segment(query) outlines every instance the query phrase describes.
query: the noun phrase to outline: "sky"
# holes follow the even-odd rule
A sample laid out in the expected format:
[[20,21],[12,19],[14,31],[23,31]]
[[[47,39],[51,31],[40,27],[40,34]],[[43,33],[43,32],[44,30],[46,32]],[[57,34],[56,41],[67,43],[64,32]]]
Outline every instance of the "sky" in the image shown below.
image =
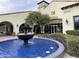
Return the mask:
[[[37,10],[38,5],[36,4],[41,1],[43,0],[0,0],[0,14],[5,13],[15,12],[22,11],[33,11]],[[45,0],[50,3],[52,0]]]

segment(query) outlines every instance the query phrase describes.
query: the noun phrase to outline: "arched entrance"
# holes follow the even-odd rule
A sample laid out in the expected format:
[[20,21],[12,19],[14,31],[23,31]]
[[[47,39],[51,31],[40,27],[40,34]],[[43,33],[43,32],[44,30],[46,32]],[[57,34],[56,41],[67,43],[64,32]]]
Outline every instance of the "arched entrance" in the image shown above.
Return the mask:
[[41,29],[40,25],[35,25],[34,27],[34,31],[33,29],[34,33],[39,34],[41,33]]
[[13,26],[10,22],[6,21],[2,22],[0,24],[0,35],[12,35],[13,30]]
[[31,31],[31,27],[27,24],[21,24],[19,28],[19,33],[30,32]]
[[46,29],[47,27],[47,32],[46,30],[45,33],[49,32],[49,33],[62,32],[62,19],[53,19],[51,20],[50,21],[48,27],[46,24],[45,28],[46,26],[45,31]]

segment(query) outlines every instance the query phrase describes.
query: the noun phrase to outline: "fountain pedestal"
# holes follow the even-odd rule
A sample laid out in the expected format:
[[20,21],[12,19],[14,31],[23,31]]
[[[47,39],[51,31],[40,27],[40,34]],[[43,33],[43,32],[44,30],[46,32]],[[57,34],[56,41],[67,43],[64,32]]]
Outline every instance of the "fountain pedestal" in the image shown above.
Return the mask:
[[23,40],[24,41],[24,45],[28,45],[28,40],[32,38],[34,35],[35,34],[27,34],[25,35],[17,35],[19,39]]

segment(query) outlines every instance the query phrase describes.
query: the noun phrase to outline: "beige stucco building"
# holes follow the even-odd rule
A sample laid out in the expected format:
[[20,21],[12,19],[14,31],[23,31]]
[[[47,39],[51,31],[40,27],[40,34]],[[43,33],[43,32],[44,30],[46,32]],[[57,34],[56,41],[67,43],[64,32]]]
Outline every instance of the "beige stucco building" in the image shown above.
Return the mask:
[[[17,12],[13,13],[1,14],[0,17],[0,24],[1,28],[0,26],[0,32],[4,32],[8,31],[12,33],[13,32],[15,32],[17,35],[19,33],[19,29],[21,25],[25,23],[25,20],[24,20],[28,15],[31,11],[26,11],[24,12]],[[7,28],[6,29],[6,27],[7,27]]]
[[[39,11],[43,14],[47,14],[51,17],[52,21],[51,19],[51,24],[55,23],[55,26],[53,27],[56,27],[55,30],[57,29],[56,23],[60,23],[62,24],[62,32],[66,34],[66,31],[69,30],[74,30],[75,28],[74,20],[74,16],[75,16],[79,15],[79,10],[78,12],[79,8],[79,3],[75,1],[73,2],[69,1],[71,2],[67,2],[69,0],[63,0],[66,2],[61,2],[63,1],[61,0],[62,1],[57,0],[53,1],[50,3],[49,4],[47,3],[43,1],[43,5],[41,1],[40,3],[41,6],[43,6],[45,5],[47,6],[45,7],[40,8],[39,6]],[[46,4],[47,4],[49,5],[46,5]],[[78,17],[77,16],[77,18],[78,18]],[[59,22],[57,22],[57,21],[58,21]],[[78,26],[79,26],[79,25],[78,24]]]
[[[79,3],[77,2],[58,2],[56,0],[54,1],[50,2],[52,3],[45,2],[47,1],[42,1],[38,3],[39,8],[38,6],[39,13],[40,12],[43,14],[48,14],[51,18],[49,25],[50,25],[51,33],[55,32],[60,31],[64,33],[66,33],[67,30],[74,30],[76,28],[77,29],[79,25],[78,22],[79,24],[79,15],[78,17],[79,13]],[[30,12],[33,12],[31,11],[27,11],[23,12],[19,12],[11,13],[4,14],[0,14],[0,33],[10,32],[11,35],[13,31],[14,32],[17,34],[19,33],[20,27],[21,25],[25,23],[25,20],[24,19],[28,16]],[[76,21],[77,24],[75,24]]]

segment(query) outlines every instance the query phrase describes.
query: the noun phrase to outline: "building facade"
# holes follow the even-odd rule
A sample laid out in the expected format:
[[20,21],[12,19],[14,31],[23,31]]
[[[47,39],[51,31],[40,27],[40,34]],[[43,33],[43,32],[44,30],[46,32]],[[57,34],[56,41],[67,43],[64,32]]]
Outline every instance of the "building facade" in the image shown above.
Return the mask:
[[[39,2],[38,5],[39,7],[38,8],[40,13],[44,14],[48,14],[51,18],[50,22],[49,23],[48,27],[50,27],[50,31],[51,33],[58,32],[62,32],[66,34],[66,31],[69,30],[79,29],[79,3],[77,2],[61,2],[53,1],[50,3],[47,2],[43,0],[44,1]],[[6,33],[11,35],[14,31],[17,35],[20,31],[21,29],[21,27],[25,22],[25,20],[24,19],[28,17],[26,16],[28,16],[30,12],[31,12],[33,11],[29,11],[25,12],[18,12],[14,13],[0,14],[0,34],[4,33],[5,34]]]
[[[73,6],[73,8],[71,7],[71,8],[68,8],[63,10],[62,8],[66,7],[66,6],[71,6],[72,5],[78,4],[78,2],[67,2],[68,0],[66,0],[66,1],[64,0],[65,2],[62,2],[62,1],[58,2],[59,0],[56,0],[50,3],[49,5],[49,4],[43,1],[42,2],[41,1],[39,6],[39,10],[42,14],[48,14],[51,17],[50,23],[49,24],[50,24],[52,30],[53,30],[53,32],[57,32],[60,31],[66,34],[66,32],[67,30],[74,30],[74,21],[73,21],[73,16],[75,16],[75,15],[73,15],[74,13],[78,15],[79,13],[78,13],[79,11],[78,10],[79,10],[78,5],[75,7],[75,6]],[[71,9],[72,12],[69,12],[70,10]],[[43,6],[46,5],[46,7]],[[48,4],[47,6],[46,4]],[[42,6],[41,8],[40,6]],[[72,10],[74,10],[73,12]],[[42,3],[44,3],[42,4]],[[72,8],[72,9],[71,9]],[[71,19],[72,18],[72,19]],[[67,22],[68,22],[68,23]],[[69,24],[70,23],[70,24]]]
[[18,34],[20,29],[21,25],[25,23],[25,20],[24,20],[28,15],[30,12],[31,11],[26,11],[28,12],[19,12],[13,13],[1,14],[0,17],[0,34],[8,34],[11,35],[14,31],[17,35]]

